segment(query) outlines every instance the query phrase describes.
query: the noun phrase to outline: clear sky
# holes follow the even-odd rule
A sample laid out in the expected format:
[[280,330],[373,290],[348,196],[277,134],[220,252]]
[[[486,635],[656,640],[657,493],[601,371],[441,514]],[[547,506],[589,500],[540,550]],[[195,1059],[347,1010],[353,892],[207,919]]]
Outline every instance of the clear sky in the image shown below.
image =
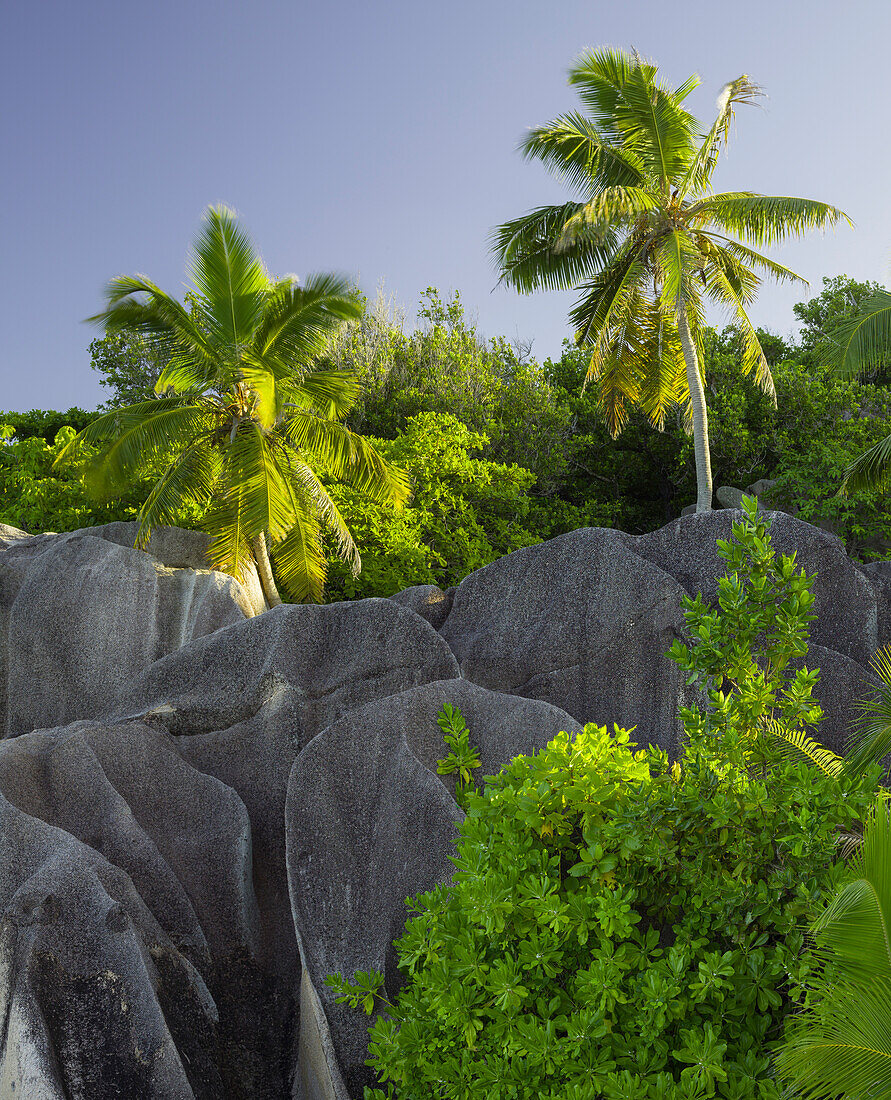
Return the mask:
[[174,294],[184,290],[187,251],[206,205],[223,201],[237,210],[273,274],[336,270],[355,277],[372,296],[380,281],[408,310],[410,323],[423,289],[458,290],[483,333],[531,340],[537,358],[560,353],[571,294],[521,295],[496,287],[487,241],[492,226],[567,193],[541,166],[524,162],[515,150],[525,130],[578,105],[565,77],[571,61],[586,47],[636,47],[675,85],[696,70],[703,85],[688,101],[693,112],[710,123],[720,86],[745,71],[769,93],[763,109],[740,109],[733,141],[714,179],[718,187],[814,197],[842,207],[857,224],[770,253],[811,280],[811,291],[766,284],[752,313],[755,322],[787,336],[795,328],[791,305],[821,290],[821,276],[841,273],[891,284],[891,164],[888,71],[891,7],[886,0],[709,0],[436,0],[252,0],[154,0],[152,4],[103,0],[5,0],[0,55],[2,242],[0,409],[92,407],[104,397],[86,347],[97,333],[81,321],[101,308],[103,285],[113,274],[143,272]]

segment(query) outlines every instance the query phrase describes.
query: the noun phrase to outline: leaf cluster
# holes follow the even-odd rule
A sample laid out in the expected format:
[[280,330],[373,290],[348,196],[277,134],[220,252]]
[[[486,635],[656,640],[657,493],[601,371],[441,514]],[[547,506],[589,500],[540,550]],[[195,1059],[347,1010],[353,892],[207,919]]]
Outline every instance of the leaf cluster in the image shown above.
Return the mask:
[[468,791],[474,788],[472,772],[481,766],[481,758],[478,749],[470,744],[470,733],[463,716],[458,708],[446,703],[437,718],[437,722],[443,734],[449,753],[437,762],[437,773],[444,776],[455,775],[454,797],[461,809],[466,808]]

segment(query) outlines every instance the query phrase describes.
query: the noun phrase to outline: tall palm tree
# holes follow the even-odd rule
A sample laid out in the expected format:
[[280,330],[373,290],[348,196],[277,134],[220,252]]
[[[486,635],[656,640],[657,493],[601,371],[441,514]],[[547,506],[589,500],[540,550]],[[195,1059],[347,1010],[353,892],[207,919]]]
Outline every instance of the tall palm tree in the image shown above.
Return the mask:
[[787,1038],[775,1061],[779,1080],[794,1090],[794,1095],[815,1100],[880,1100],[891,1095],[891,868],[891,822],[886,801],[880,797],[871,816],[844,885],[814,925],[817,948],[806,1009],[787,1026]]
[[578,288],[582,294],[570,315],[577,343],[592,350],[587,380],[596,383],[608,426],[614,437],[623,429],[629,406],[638,406],[659,429],[669,408],[685,403],[694,436],[699,512],[711,509],[712,493],[707,414],[701,367],[705,301],[727,307],[741,333],[743,372],[753,372],[759,387],[775,397],[772,375],[746,311],[760,284],[759,270],[782,281],[805,280],[755,250],[809,230],[829,226],[847,216],[832,206],[809,199],[765,196],[751,192],[712,193],[710,181],[721,146],[727,141],[736,104],[752,102],[761,92],[745,75],[726,85],[719,96],[717,118],[706,133],[683,104],[700,80],[695,74],[674,90],[658,80],[656,66],[616,49],[584,53],[568,75],[588,113],[568,113],[530,132],[520,147],[528,158],[538,159],[563,178],[578,197],[562,205],[541,207],[494,230],[493,243],[503,282],[522,291]]
[[[841,372],[849,376],[860,373],[868,374],[881,366],[891,353],[891,293],[881,288],[862,304],[858,314],[834,334],[834,347],[830,355]],[[886,489],[891,478],[891,435],[888,435],[855,459],[847,471],[842,489],[844,493]]]
[[148,467],[162,470],[140,511],[137,545],[143,545],[154,526],[173,522],[187,500],[208,506],[203,523],[212,536],[209,553],[213,566],[239,576],[254,561],[270,606],[281,602],[269,559],[285,592],[294,600],[321,600],[326,571],[322,532],[357,573],[361,563],[355,543],[319,474],[341,478],[379,502],[403,503],[410,493],[406,475],[386,462],[368,442],[339,423],[358,398],[358,384],[348,372],[320,368],[313,363],[341,322],[358,317],[362,310],[344,279],[318,274],[299,287],[294,277],[271,279],[255,249],[227,207],[208,208],[192,254],[191,274],[195,285],[187,308],[142,275],[117,277],[108,284],[106,310],[90,319],[103,324],[108,332],[133,332],[151,340],[168,363],[155,386],[158,397],[108,412],[91,423],[60,455],[61,463],[97,446],[84,472],[98,489],[108,494]]

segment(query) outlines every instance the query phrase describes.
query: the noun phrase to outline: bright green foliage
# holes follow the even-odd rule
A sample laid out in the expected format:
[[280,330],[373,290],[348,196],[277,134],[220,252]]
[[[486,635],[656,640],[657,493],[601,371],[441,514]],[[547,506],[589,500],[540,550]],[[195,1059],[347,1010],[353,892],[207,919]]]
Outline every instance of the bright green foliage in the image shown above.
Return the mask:
[[422,297],[419,312],[421,327],[406,335],[402,320],[382,298],[366,309],[360,319],[344,327],[329,357],[332,365],[355,373],[362,384],[362,395],[349,423],[356,429],[378,437],[395,438],[411,418],[424,411],[453,415],[472,431],[486,436],[485,457],[496,462],[520,465],[537,475],[537,495],[551,495],[565,467],[564,445],[572,430],[565,401],[551,386],[542,368],[502,337],[485,341],[466,316],[459,294],[445,301],[435,289],[429,288]]
[[466,808],[468,791],[474,788],[472,771],[481,766],[481,758],[478,750],[469,743],[470,732],[460,710],[446,703],[437,718],[437,722],[444,736],[445,743],[450,750],[446,757],[438,761],[437,772],[441,775],[455,775],[455,799],[461,808]]
[[433,583],[445,588],[458,583],[467,574],[520,547],[540,542],[528,492],[535,478],[528,470],[473,458],[470,453],[485,445],[485,437],[473,432],[455,418],[444,414],[424,413],[412,418],[395,441],[373,440],[374,444],[385,458],[407,472],[413,483],[413,498],[402,511],[370,502],[347,487],[331,486],[330,492],[363,551],[363,571],[355,578],[342,566],[333,563],[328,586],[330,598],[388,596],[410,585]]
[[869,686],[865,695],[853,703],[858,714],[849,741],[845,765],[847,769],[853,772],[884,759],[891,750],[891,646],[885,645],[874,654],[870,664],[873,682]]
[[[131,520],[136,517],[139,501],[131,494],[99,506],[87,496],[74,470],[60,472],[54,469],[54,463],[61,451],[76,435],[75,427],[63,426],[56,433],[54,443],[49,443],[39,434],[0,444],[0,522],[34,533],[46,531],[68,531],[118,520]],[[14,425],[4,423],[0,428],[7,428],[4,438],[10,439]]]
[[100,413],[87,411],[77,407],[73,407],[65,412],[50,410],[31,410],[26,412],[0,411],[0,423],[12,429],[12,437],[17,441],[38,437],[50,444],[54,442],[59,431],[64,427],[72,427],[77,432],[82,430]]
[[778,1078],[808,1100],[879,1100],[891,1095],[891,943],[887,932],[891,921],[891,824],[886,797],[879,798],[870,815],[860,844],[844,877],[843,886],[813,924],[815,948],[811,956],[812,971],[808,978],[804,1011],[792,1019],[785,1042],[776,1059]]
[[809,577],[795,566],[795,556],[775,555],[771,545],[768,520],[757,512],[757,500],[743,498],[744,521],[733,525],[733,540],[718,540],[718,552],[729,571],[719,580],[717,608],[708,606],[699,595],[682,599],[691,645],[676,640],[667,654],[687,674],[687,683],[705,694],[709,705],[681,708],[680,714],[690,741],[689,753],[698,745],[739,767],[770,762],[779,748],[792,747],[804,752],[810,748],[807,732],[822,719],[822,710],[811,695],[819,670],[793,669],[790,664],[807,656],[810,621],[815,617]]
[[155,386],[169,360],[169,356],[140,333],[109,332],[105,336],[90,343],[91,367],[101,375],[100,384],[109,388],[112,393],[105,404],[108,408],[123,407],[150,399],[154,396]]
[[[780,1100],[770,1074],[769,1052],[809,973],[799,926],[839,883],[844,867],[835,861],[837,831],[862,816],[874,796],[876,769],[862,777],[837,776],[811,766],[804,755],[786,756],[762,728],[769,717],[793,733],[819,717],[809,697],[814,674],[789,674],[789,661],[804,654],[811,609],[806,580],[786,559],[773,560],[767,533],[752,514],[722,550],[731,569],[718,612],[690,600],[691,643],[673,654],[712,695],[684,712],[688,744],[677,763],[655,747],[637,751],[628,732],[588,726],[574,738],[562,733],[538,754],[514,760],[479,793],[468,792],[453,881],[411,901],[413,916],[396,946],[408,985],[387,1001],[381,979],[353,984],[335,975],[329,982],[343,1002],[364,1005],[375,988],[382,1010],[370,1028],[370,1060],[381,1086],[365,1090],[366,1100],[472,1100],[702,1100]],[[716,687],[723,669],[736,683]]]

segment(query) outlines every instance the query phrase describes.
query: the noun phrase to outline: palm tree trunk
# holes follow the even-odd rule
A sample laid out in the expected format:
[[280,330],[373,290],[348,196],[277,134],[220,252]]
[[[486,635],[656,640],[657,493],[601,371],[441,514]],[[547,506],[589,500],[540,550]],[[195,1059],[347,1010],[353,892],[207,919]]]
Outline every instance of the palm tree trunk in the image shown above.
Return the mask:
[[282,601],[278,592],[273,576],[264,533],[260,534],[251,540],[251,548],[257,567],[262,589],[268,605],[270,608],[280,605]]
[[696,349],[691,335],[684,300],[679,297],[677,303],[677,316],[678,330],[686,365],[686,372],[690,396],[697,481],[697,492],[696,513],[712,511],[713,485],[710,458],[707,409]]

